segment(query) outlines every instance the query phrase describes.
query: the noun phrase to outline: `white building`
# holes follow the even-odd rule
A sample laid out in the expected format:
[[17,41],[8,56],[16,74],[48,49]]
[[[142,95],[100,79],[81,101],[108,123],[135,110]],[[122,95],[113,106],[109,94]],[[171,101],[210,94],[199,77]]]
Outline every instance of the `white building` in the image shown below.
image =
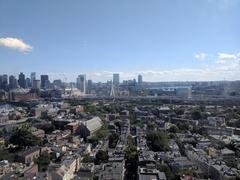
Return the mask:
[[98,117],[95,117],[91,119],[86,121],[82,122],[79,128],[79,132],[81,136],[85,138],[86,137],[90,136],[101,128],[103,124],[102,120]]

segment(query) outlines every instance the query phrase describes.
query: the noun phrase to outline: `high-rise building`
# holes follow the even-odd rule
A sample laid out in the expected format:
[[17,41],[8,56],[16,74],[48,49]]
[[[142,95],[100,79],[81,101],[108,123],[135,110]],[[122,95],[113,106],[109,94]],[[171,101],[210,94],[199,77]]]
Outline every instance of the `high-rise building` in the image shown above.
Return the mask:
[[61,88],[63,84],[61,80],[59,79],[55,80],[54,79],[53,83],[52,83],[54,88],[56,89],[60,89]]
[[49,80],[49,79],[48,75],[41,75],[41,88],[44,89],[45,89],[47,84],[48,84]]
[[3,88],[6,90],[8,86],[8,76],[9,75],[5,74],[3,76]]
[[92,88],[92,80],[88,80],[87,87],[87,93],[90,94],[91,94]]
[[16,78],[14,77],[16,76],[11,76],[13,75],[9,76],[9,89],[16,89],[18,87],[18,83]]
[[86,93],[86,75],[84,74],[82,74],[78,76],[77,79],[77,84],[76,82],[77,87],[81,92]]
[[142,75],[138,75],[138,85],[141,86],[143,82],[143,80]]
[[117,87],[119,86],[120,80],[120,75],[116,73],[114,74],[113,75],[113,85]]
[[0,79],[0,89],[8,90],[6,89],[8,89],[8,76],[9,75],[5,74],[1,76]]
[[0,89],[3,89],[3,82],[2,84],[3,81],[3,77],[4,76],[0,75]]
[[133,80],[133,86],[136,86],[137,83],[135,77]]
[[19,75],[18,82],[20,87],[22,88],[26,88],[26,84],[25,75],[21,72]]
[[30,78],[26,78],[26,88],[30,88],[31,86],[31,79]]
[[32,89],[36,90],[41,88],[41,85],[40,80],[34,80],[32,85]]
[[36,72],[32,72],[31,75],[30,79],[31,77],[31,85],[33,85],[33,81],[36,80]]

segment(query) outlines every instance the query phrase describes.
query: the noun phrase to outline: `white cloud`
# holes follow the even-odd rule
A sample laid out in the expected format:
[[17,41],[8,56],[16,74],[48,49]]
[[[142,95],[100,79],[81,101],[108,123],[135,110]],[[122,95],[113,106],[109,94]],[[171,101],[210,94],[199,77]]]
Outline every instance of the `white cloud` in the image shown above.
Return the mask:
[[[147,70],[126,72],[118,72],[120,75],[120,81],[132,79],[134,78],[137,79],[137,77],[140,73],[143,77],[143,80],[149,82],[172,81],[200,81],[223,80],[223,79],[230,80],[236,80],[240,79],[240,70],[239,72],[240,65],[235,64],[231,65],[224,65],[218,64],[220,65],[210,67],[202,68],[175,69],[167,70]],[[87,76],[87,79],[91,79],[95,82],[105,82],[112,79],[112,74],[117,72],[105,71],[102,71],[98,72],[93,72],[95,73],[90,72],[86,72]],[[79,73],[70,73],[72,74],[67,73],[59,75],[56,74],[46,73],[49,74],[52,80],[58,78],[64,80],[64,76],[68,77],[67,80],[68,82],[72,81],[75,82],[76,78]]]
[[[216,55],[207,54],[208,62],[207,66],[202,66],[198,68],[180,68],[164,70],[165,69],[151,70],[152,69],[137,70],[139,71],[133,70],[119,72],[107,71],[89,72],[85,72],[87,75],[87,79],[91,79],[95,82],[105,82],[112,79],[112,73],[119,73],[121,81],[135,78],[135,80],[140,73],[143,77],[143,80],[149,82],[172,81],[203,81],[222,80],[226,79],[227,80],[240,80],[240,53],[235,54],[220,53]],[[64,80],[64,77],[67,77],[67,81],[70,82],[70,81],[75,82],[76,78],[79,73],[62,73],[61,74],[47,73],[45,74],[49,74],[52,80],[58,78]]]
[[27,52],[32,51],[33,47],[32,46],[27,44],[20,39],[9,37],[5,37],[7,38],[0,38],[0,46],[6,47],[11,49],[15,49],[21,52]]
[[218,59],[214,62],[216,63],[219,64],[223,64],[235,62],[239,59],[238,58],[239,54],[231,54],[223,53],[219,53],[218,55]]
[[221,59],[226,59],[233,60],[237,59],[237,55],[233,54],[219,53],[219,54],[218,58]]
[[239,0],[207,0],[207,2],[211,5],[212,5],[216,8],[221,12],[226,12],[224,11],[232,10],[230,9],[239,3]]
[[194,55],[195,58],[199,60],[205,60],[207,58],[207,54],[203,53],[198,53]]

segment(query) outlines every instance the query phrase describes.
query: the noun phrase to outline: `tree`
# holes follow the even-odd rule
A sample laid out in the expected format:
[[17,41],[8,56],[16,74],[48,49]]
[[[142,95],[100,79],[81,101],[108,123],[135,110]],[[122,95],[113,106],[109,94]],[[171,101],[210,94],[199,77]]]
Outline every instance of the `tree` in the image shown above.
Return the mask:
[[105,123],[101,128],[102,129],[99,129],[96,133],[96,137],[100,138],[98,139],[103,139],[107,137],[109,132],[109,130],[107,126],[106,125]]
[[84,155],[82,161],[80,162],[85,163],[92,163],[93,162],[93,158],[91,158],[89,154],[85,154],[87,155]]
[[16,145],[21,148],[32,146],[34,146],[40,144],[40,139],[27,130],[23,128],[19,128],[21,129],[17,129],[13,131],[10,137],[9,142],[15,145]]
[[165,151],[169,149],[168,143],[169,141],[168,137],[166,133],[162,131],[159,131],[155,132],[149,132],[151,133],[147,134],[147,138],[148,146],[154,151]]
[[170,115],[171,118],[176,117],[177,117],[177,114],[175,112],[171,112]]
[[92,144],[93,148],[94,148],[98,145],[99,141],[99,138],[95,136],[92,136],[89,140],[88,138],[88,142]]
[[95,160],[95,164],[99,165],[99,164],[103,163],[107,163],[108,161],[108,153],[106,151],[100,150],[99,150],[96,155]]
[[126,155],[126,159],[129,161],[133,160],[131,161],[136,162],[135,159],[135,158],[137,154],[137,147],[135,145],[131,144],[129,144],[126,149],[126,153],[125,151]]
[[38,165],[39,172],[40,171],[46,171],[48,167],[48,166],[50,163],[51,159],[50,155],[46,152],[43,152],[38,158],[36,161],[36,162]]
[[192,119],[197,120],[201,119],[202,118],[201,111],[198,109],[194,109],[193,111],[192,109],[191,115]]
[[168,165],[162,164],[161,164],[157,166],[157,169],[160,171],[165,173],[167,178],[167,179],[171,180],[176,179],[176,178],[170,169]]
[[53,124],[49,123],[45,124],[40,128],[45,131],[46,134],[49,134],[55,130],[55,126]]
[[109,137],[109,147],[111,148],[115,148],[119,139],[119,135],[116,133],[112,133]]
[[138,164],[137,166],[138,157],[137,148],[134,143],[134,139],[130,136],[128,136],[128,145],[125,151],[126,167],[127,171],[126,175],[126,179],[136,179],[136,175]]
[[177,122],[176,124],[180,131],[184,131],[185,132],[189,130],[189,126],[190,126],[188,122]]
[[177,108],[179,109],[175,109],[174,111],[176,114],[177,115],[183,115],[184,113],[184,109],[182,108]]
[[150,131],[155,129],[156,127],[157,126],[153,123],[150,123],[150,121],[147,125],[148,130],[150,130]]
[[84,106],[84,108],[85,112],[94,113],[96,113],[96,106],[94,105],[88,104]]
[[118,128],[119,131],[121,131],[121,126],[124,124],[122,123],[124,122],[118,121],[114,123]]
[[0,161],[5,160],[9,160],[7,161],[13,162],[14,160],[14,154],[8,152],[8,150],[4,149],[0,149]]
[[179,128],[175,125],[173,125],[169,128],[169,132],[173,133],[177,133],[179,130]]

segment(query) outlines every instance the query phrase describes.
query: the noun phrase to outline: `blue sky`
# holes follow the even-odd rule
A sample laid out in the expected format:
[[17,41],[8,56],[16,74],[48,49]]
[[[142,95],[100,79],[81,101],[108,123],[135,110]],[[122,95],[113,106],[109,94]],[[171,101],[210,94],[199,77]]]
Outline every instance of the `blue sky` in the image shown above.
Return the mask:
[[224,79],[231,80],[240,79],[240,68],[239,64],[240,56],[240,0],[70,0],[43,0],[39,1],[25,0],[18,1],[14,0],[0,0],[0,73],[17,74],[22,71],[29,75],[32,70],[39,74],[48,73],[54,78],[61,78],[66,77],[70,80],[74,80],[77,74],[85,73],[95,81],[110,79],[112,72],[119,72],[122,79],[132,78],[142,73],[144,80],[151,81],[184,80],[220,80]]

